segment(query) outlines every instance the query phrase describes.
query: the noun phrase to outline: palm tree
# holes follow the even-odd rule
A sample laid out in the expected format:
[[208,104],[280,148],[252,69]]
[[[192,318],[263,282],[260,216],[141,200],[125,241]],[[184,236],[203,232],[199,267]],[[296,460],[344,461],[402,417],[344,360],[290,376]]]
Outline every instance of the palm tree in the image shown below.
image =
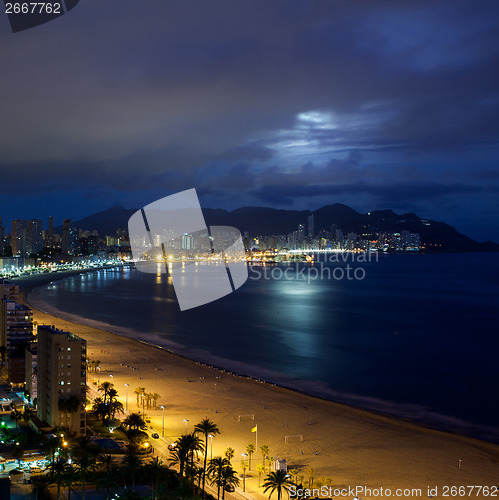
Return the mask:
[[[43,447],[45,455],[50,457],[51,467],[53,467],[55,462],[55,454],[59,448],[61,443],[61,439],[59,435],[57,435],[47,439],[44,444]],[[53,477],[53,470],[52,475]]]
[[232,460],[235,454],[235,450],[233,449],[234,448],[228,447],[225,452],[225,454],[226,458],[230,461]]
[[259,482],[258,487],[260,487],[261,479],[262,474],[264,474],[266,470],[265,466],[262,464],[257,464],[257,470],[259,477]]
[[102,384],[98,387],[98,391],[103,393],[103,402],[106,403],[108,399],[109,395],[109,391],[113,388],[113,384],[109,381],[105,381],[101,383]]
[[171,465],[180,467],[179,468],[180,483],[182,486],[183,479],[183,475],[188,456],[188,449],[184,446],[179,446],[178,443],[179,440],[177,440],[177,446],[170,452],[171,456],[170,461]]
[[62,478],[63,480],[63,484],[68,487],[67,500],[70,500],[71,488],[72,484],[76,481],[77,477],[77,475],[73,465],[67,464],[66,465],[66,469]]
[[208,437],[210,434],[213,435],[220,434],[220,431],[217,425],[210,419],[206,417],[197,424],[195,425],[194,430],[195,433],[199,432],[204,435],[205,439],[204,452],[204,461],[202,478],[202,482],[203,498],[205,498],[205,482],[207,462],[208,441]]
[[139,413],[130,413],[123,421],[123,425],[124,425],[130,429],[133,430],[145,429],[146,428],[146,424]]
[[218,489],[217,492],[217,499],[220,499],[220,489],[223,485],[223,469],[230,466],[230,462],[227,458],[217,457],[211,459],[208,465],[207,471],[208,475],[211,480],[211,485],[216,484]]
[[314,469],[312,468],[308,468],[307,471],[308,476],[308,480],[309,488],[313,488],[314,480]]
[[65,415],[65,423],[66,423],[65,427],[67,427],[67,401],[65,398],[61,397],[58,401],[58,408],[59,412],[63,412]]
[[117,481],[116,474],[117,469],[115,459],[112,455],[101,455],[99,459],[100,472],[97,479],[97,489],[102,488],[106,490],[106,500],[109,500],[110,494],[110,490],[115,486]]
[[151,480],[152,486],[152,496],[153,500],[156,497],[155,492],[157,488],[158,479],[160,478],[162,474],[165,469],[165,465],[164,465],[162,460],[158,457],[154,457],[146,466],[146,471]]
[[181,445],[186,447],[188,451],[187,455],[188,459],[186,463],[186,474],[192,475],[194,471],[194,463],[197,456],[199,452],[204,452],[204,446],[201,439],[197,435],[194,431],[192,433],[181,436]]
[[255,451],[255,446],[251,443],[247,445],[246,450],[247,455],[248,453],[249,461],[249,466],[248,468],[251,472],[251,459],[252,455]]
[[161,398],[160,394],[156,392],[151,394],[151,398],[153,402],[153,407],[156,408],[157,408],[157,401]]
[[226,486],[231,485],[235,487],[239,485],[240,481],[235,470],[233,468],[230,464],[222,469],[222,488],[223,486],[222,495],[222,500],[224,500],[225,496]]
[[303,484],[304,482],[305,476],[303,475],[299,475],[297,476],[297,480],[296,482],[300,484]]
[[114,388],[110,388],[108,391],[108,396],[109,402],[111,402],[115,399],[117,398],[118,394],[117,390]]
[[59,457],[54,464],[52,469],[55,476],[55,481],[57,485],[57,500],[60,500],[60,495],[61,485],[63,484],[65,475],[67,471],[67,467],[68,465],[66,460]]
[[145,398],[146,406],[146,407],[149,411],[150,407],[151,395],[150,393],[146,393],[142,396]]
[[141,457],[135,453],[129,451],[126,455],[123,461],[127,471],[131,474],[132,480],[132,491],[135,491],[135,474],[143,465]]
[[68,413],[71,414],[71,424],[70,428],[72,427],[74,415],[76,413],[80,410],[82,403],[79,397],[75,395],[71,395],[70,397],[66,399],[65,407],[66,413],[66,419]]
[[331,485],[332,481],[331,479],[325,476],[321,476],[315,483],[316,487],[317,488],[321,489],[322,486],[327,486]]
[[111,455],[101,455],[99,458],[99,462],[98,462],[101,468],[104,472],[108,473],[115,469],[116,467],[116,463],[115,458]]
[[145,394],[145,387],[138,387],[134,390],[134,394],[136,394],[137,398],[137,405],[139,408],[139,399],[141,395]]
[[88,359],[89,371],[89,373],[95,373],[101,362],[98,360],[92,360]]
[[299,472],[298,469],[290,469],[289,472],[293,478],[294,482],[297,483],[298,477]]
[[107,416],[108,412],[108,406],[103,400],[101,397],[96,397],[93,401],[92,410],[96,417],[104,422]]
[[172,457],[169,461],[174,465],[179,465],[181,484],[184,471],[186,476],[192,472],[194,465],[194,461],[197,453],[204,450],[203,444],[199,437],[194,433],[183,435],[175,441],[177,445],[171,453]]
[[25,405],[22,417],[22,420],[26,423],[28,423],[33,416],[36,415],[36,412],[31,408]]
[[296,494],[295,498],[298,500],[306,498],[304,493],[305,487],[304,489],[303,482],[304,476],[302,475],[300,476],[299,476],[298,480],[295,484],[296,488]]
[[88,436],[82,436],[77,438],[71,447],[73,456],[81,479],[82,485],[81,498],[84,500],[85,496],[85,487],[89,468],[95,463],[99,455],[99,449],[91,440]]
[[116,414],[116,413],[123,414],[124,412],[124,408],[123,404],[119,401],[118,400],[114,400],[108,404],[109,412],[108,411],[109,417],[110,419],[114,419]]
[[267,444],[263,444],[260,448],[260,451],[262,455],[262,462],[265,468],[265,460],[268,455],[270,451],[270,449],[268,445]]
[[277,491],[277,500],[281,500],[282,492],[285,491],[289,491],[290,487],[294,485],[291,480],[290,482],[289,475],[283,470],[279,470],[275,472],[270,472],[267,476],[265,481],[263,485],[265,494],[269,489],[270,491],[269,499],[271,497],[274,491]]

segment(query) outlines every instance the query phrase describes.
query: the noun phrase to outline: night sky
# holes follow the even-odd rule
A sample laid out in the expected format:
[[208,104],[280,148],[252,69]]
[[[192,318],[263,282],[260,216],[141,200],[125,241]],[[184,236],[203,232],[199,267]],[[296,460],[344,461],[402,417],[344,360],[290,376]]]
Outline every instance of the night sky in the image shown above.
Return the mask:
[[196,187],[204,207],[231,209],[246,205],[312,209],[340,201],[362,212],[387,208],[444,221],[476,239],[499,241],[499,1],[335,0],[83,0],[71,12],[45,25],[13,35],[4,12],[0,13],[0,212],[7,227],[11,218],[80,218],[119,203],[133,209],[180,190]]

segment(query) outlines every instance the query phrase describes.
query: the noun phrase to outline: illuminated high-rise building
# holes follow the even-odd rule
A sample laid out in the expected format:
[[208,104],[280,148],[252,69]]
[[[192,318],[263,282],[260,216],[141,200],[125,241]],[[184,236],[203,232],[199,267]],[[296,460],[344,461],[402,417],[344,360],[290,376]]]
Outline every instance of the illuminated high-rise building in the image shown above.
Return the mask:
[[45,246],[49,248],[54,248],[55,246],[54,231],[54,220],[52,216],[49,216],[49,222],[48,229],[46,233],[45,244]]
[[33,219],[28,222],[28,254],[36,254],[42,251],[44,246],[43,237],[43,225],[41,220]]
[[[39,419],[53,427],[68,427],[72,433],[85,434],[86,369],[86,341],[71,333],[63,331],[47,325],[42,325],[38,327],[37,356],[37,414]],[[74,412],[65,412],[60,410],[60,401],[69,400],[79,402]]]
[[315,234],[314,231],[314,216],[313,214],[308,217],[308,238],[312,240]]
[[13,256],[26,257],[28,256],[28,223],[24,220],[14,220],[12,223],[12,239],[11,237],[12,252]]
[[66,218],[63,223],[63,229],[61,247],[63,254],[73,254],[75,250],[78,236],[75,230],[70,226],[71,220]]
[[0,304],[0,345],[6,348],[8,353],[12,353],[19,346],[27,344],[32,340],[33,332],[33,315],[32,311],[29,307],[10,300],[5,295]]

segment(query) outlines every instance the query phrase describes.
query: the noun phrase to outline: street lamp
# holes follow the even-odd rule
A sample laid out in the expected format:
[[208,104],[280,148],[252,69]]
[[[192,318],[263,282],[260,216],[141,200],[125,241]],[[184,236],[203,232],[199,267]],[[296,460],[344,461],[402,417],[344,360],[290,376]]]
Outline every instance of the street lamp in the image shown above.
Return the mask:
[[145,395],[143,394],[141,394],[142,399],[142,403],[143,415],[142,414],[143,419],[145,418],[144,409]]
[[98,370],[98,375],[97,386],[99,386],[100,382],[100,370],[101,370],[99,366],[95,368],[97,369],[95,370]]
[[128,390],[129,384],[126,383],[125,385],[126,391],[126,399],[125,410],[128,411]]
[[164,437],[164,412],[165,408],[163,405],[160,407],[162,410],[162,437]]
[[187,419],[183,419],[183,421],[185,425],[185,433],[187,433],[187,423],[190,421]]
[[247,456],[249,456],[245,453],[241,454],[241,455],[243,458],[243,492],[245,492],[245,479],[246,463],[245,461]]
[[213,458],[212,453],[212,442],[214,435],[210,434],[208,436],[210,439],[210,459],[212,459]]

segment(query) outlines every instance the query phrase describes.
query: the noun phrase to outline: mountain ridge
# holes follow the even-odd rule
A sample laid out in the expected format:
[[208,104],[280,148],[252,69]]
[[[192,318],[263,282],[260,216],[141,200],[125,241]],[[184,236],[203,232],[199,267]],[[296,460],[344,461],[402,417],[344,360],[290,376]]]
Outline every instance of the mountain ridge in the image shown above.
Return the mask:
[[[333,224],[342,230],[345,235],[350,232],[361,234],[369,234],[377,232],[395,233],[405,230],[420,234],[423,243],[441,251],[456,252],[499,251],[499,245],[493,241],[479,242],[459,232],[453,227],[443,222],[421,218],[414,213],[398,214],[391,209],[377,210],[363,214],[344,204],[337,203],[322,207],[316,210],[292,210],[246,206],[232,210],[204,208],[203,212],[207,225],[224,225],[237,227],[243,234],[247,232],[252,236],[265,236],[289,233],[297,229],[299,224],[303,224],[306,230],[309,215],[314,215],[314,230],[315,234],[322,230],[330,231]],[[97,230],[100,235],[114,234],[118,228],[128,228],[128,218],[138,209],[127,209],[121,206],[114,206],[105,210],[76,221],[71,225],[86,230]]]

